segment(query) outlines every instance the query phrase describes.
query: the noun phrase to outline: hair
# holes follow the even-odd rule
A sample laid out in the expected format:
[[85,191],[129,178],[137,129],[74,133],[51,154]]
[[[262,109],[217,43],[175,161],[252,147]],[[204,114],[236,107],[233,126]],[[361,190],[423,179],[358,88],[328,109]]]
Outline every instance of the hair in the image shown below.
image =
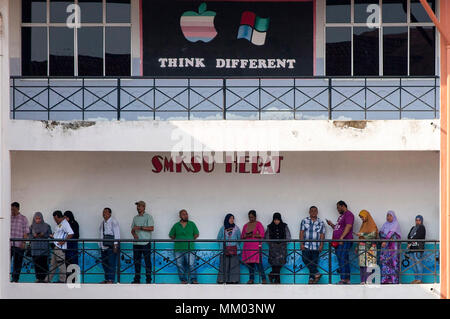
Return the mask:
[[106,210],[111,214],[112,214],[112,210],[108,207],[105,207],[104,210]]
[[250,210],[248,213],[248,215],[254,215],[252,216],[257,217],[256,211],[254,210]]
[[65,211],[63,215],[63,216],[68,217],[71,222],[76,220],[75,219],[75,218],[72,212],[70,211]]
[[187,214],[187,210],[185,209],[181,209],[179,212],[180,217],[182,212],[186,212]]
[[310,211],[315,208],[316,209],[318,208],[316,206],[312,206],[309,208],[309,212]]
[[59,210],[57,210],[53,212],[53,216],[55,217],[55,216],[59,218],[62,218],[63,216],[62,212]]
[[337,205],[341,206],[345,206],[347,209],[347,204],[343,201],[341,200],[337,202]]
[[18,202],[14,202],[10,205],[13,207],[17,207],[15,208],[20,209],[20,204]]

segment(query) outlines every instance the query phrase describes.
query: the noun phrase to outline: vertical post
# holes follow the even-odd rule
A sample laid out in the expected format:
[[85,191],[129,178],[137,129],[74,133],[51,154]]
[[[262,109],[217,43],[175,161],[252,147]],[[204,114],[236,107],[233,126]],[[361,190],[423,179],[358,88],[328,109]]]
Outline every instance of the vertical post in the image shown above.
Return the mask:
[[331,246],[331,242],[328,242],[328,264],[329,284],[332,284],[332,261]]
[[47,100],[48,98],[47,104],[47,108],[48,116],[47,120],[50,120],[50,85],[49,81],[50,83],[50,79],[51,78],[47,77]]
[[[297,255],[296,244],[297,243],[293,242],[294,248],[294,254],[293,263],[294,279],[294,286],[296,283],[296,257]],[[301,243],[300,244],[301,246]]]
[[117,273],[117,283],[120,283],[121,278],[120,274],[121,276],[121,244],[122,243],[118,242],[118,250],[116,258],[117,262],[116,261]]
[[84,285],[85,281],[85,242],[83,239],[82,244],[82,282]]
[[121,121],[120,120],[121,116],[121,80],[122,79],[118,78],[117,83],[117,120]]
[[364,81],[364,119],[367,120],[367,79],[365,76]]
[[332,120],[332,79],[330,78],[328,78],[328,119],[331,120]]
[[258,106],[258,119],[261,120],[261,80],[259,77],[258,88],[259,103]]
[[85,118],[85,80],[83,76],[82,81],[82,119],[84,122]]
[[403,118],[402,117],[402,90],[403,92],[402,83],[402,78],[399,78],[399,113],[400,111],[399,115],[399,119]]
[[13,107],[13,119],[15,119],[16,102],[15,95],[15,89],[16,91],[15,84],[15,78],[12,79],[13,83],[13,88],[12,92],[13,96],[12,100],[14,101],[12,103]]
[[151,251],[151,256],[153,260],[152,263],[152,273],[153,283],[156,283],[156,264],[155,266],[156,260],[156,242],[153,241],[152,243],[153,249]]
[[226,85],[226,80],[224,77],[222,85],[223,97],[223,120],[226,120],[226,106],[227,108],[226,102],[227,104],[226,97],[227,92]]
[[187,103],[188,109],[188,120],[190,120],[190,78],[188,78],[188,89],[187,87],[188,99]]

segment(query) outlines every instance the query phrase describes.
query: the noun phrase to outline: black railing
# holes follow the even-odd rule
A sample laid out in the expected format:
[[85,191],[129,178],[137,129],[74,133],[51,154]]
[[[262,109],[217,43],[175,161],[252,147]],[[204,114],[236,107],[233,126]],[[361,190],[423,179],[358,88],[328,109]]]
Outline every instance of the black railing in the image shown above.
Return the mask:
[[207,77],[192,77],[188,78],[160,77],[32,77],[12,76],[11,81],[11,119],[51,120],[138,120],[142,119],[157,120],[213,120],[238,119],[251,120],[284,119],[361,120],[410,119],[432,119],[439,118],[439,77],[307,77],[297,78],[269,77],[250,78],[234,77],[219,78]]
[[[196,259],[193,268],[188,268],[185,273],[188,279],[195,273],[200,283],[217,283],[217,276],[220,272],[221,267],[220,263],[224,261],[225,246],[228,241],[222,240],[197,240],[193,241],[175,240],[140,240],[122,239],[117,241],[119,244],[116,261],[114,265],[114,282],[129,283],[135,276],[135,262],[133,258],[133,245],[140,242],[151,243],[146,252],[151,260],[151,271],[152,283],[179,283],[176,265],[179,258],[186,253]],[[349,260],[340,266],[336,259],[336,251],[332,246],[333,240],[262,240],[236,240],[230,241],[239,245],[238,256],[239,262],[231,272],[237,271],[240,283],[245,283],[250,272],[240,254],[243,242],[257,242],[262,243],[257,250],[246,249],[252,254],[259,254],[262,258],[263,267],[266,274],[271,267],[268,258],[271,252],[268,244],[281,243],[287,244],[286,259],[286,264],[282,265],[280,273],[281,283],[290,284],[306,284],[310,275],[308,269],[311,261],[304,256],[301,247],[301,243],[310,242],[323,242],[323,248],[320,252],[317,267],[320,278],[319,284],[332,284],[338,282],[340,273],[339,269],[348,263],[350,267],[351,283],[360,284],[359,269],[362,255],[364,266],[372,253],[359,249],[359,243],[367,243],[368,240],[345,240],[341,242],[349,242],[353,245],[348,250]],[[371,264],[369,270],[374,272],[372,278],[375,283],[383,283],[383,276],[390,274],[397,276],[399,283],[409,283],[419,274],[424,283],[439,283],[439,240],[369,240],[376,252],[377,259],[376,264]],[[102,268],[101,249],[98,245],[101,239],[78,239],[66,241],[78,243],[78,248],[72,252],[78,256],[79,278],[79,283],[97,283],[103,280],[104,272]],[[11,239],[11,243],[22,242],[25,246],[32,242],[48,242],[48,251],[47,266],[38,271],[42,274],[45,268],[46,275],[57,272],[58,262],[48,266],[52,257],[57,261],[63,259],[50,246],[54,239],[25,239]],[[20,271],[21,277],[20,282],[34,282],[37,268],[34,260],[35,251],[24,249],[23,254],[23,267]],[[421,242],[425,244],[422,255],[414,259],[407,245],[413,242]],[[175,255],[173,242],[188,242],[195,246],[192,250]],[[382,242],[389,243],[395,243],[399,246],[394,249],[381,247]],[[416,265],[421,265],[422,272],[418,273],[413,271]],[[145,278],[144,260],[141,260],[143,272],[141,276]],[[385,273],[384,264],[390,264],[389,272]],[[399,262],[396,266],[389,258],[394,258]],[[14,271],[11,266],[11,276]],[[258,279],[258,271],[255,278]]]

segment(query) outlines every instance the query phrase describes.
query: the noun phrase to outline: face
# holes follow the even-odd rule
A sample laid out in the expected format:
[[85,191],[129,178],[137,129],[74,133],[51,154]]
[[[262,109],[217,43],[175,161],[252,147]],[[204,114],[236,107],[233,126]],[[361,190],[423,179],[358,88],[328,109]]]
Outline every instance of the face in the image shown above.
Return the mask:
[[181,213],[180,211],[180,217],[182,221],[187,221],[188,219],[188,213],[186,211],[182,211]]
[[391,214],[387,214],[386,220],[390,223],[393,221],[393,216]]
[[13,215],[17,215],[19,213],[19,209],[17,207],[13,206],[11,206],[11,214]]
[[274,223],[275,225],[279,225],[280,224],[280,220],[276,219],[274,219]]
[[35,223],[39,224],[40,222],[41,224],[42,218],[40,216],[36,216],[34,219]]
[[138,213],[143,213],[145,210],[145,206],[141,204],[139,204],[138,206],[137,204],[137,209]]
[[361,215],[359,217],[361,218],[362,222],[367,222],[368,218]]
[[249,221],[251,222],[255,222],[256,220],[256,216],[255,216],[252,214],[247,215],[249,216]]
[[309,211],[309,214],[312,219],[313,217],[313,219],[317,217],[318,213],[318,209],[314,207],[315,208],[311,208]]
[[415,224],[418,226],[422,224],[422,223],[421,219],[417,218],[416,217]]
[[65,218],[67,222],[68,221],[70,220],[68,216],[64,216],[64,220]]
[[345,213],[346,209],[347,208],[343,205],[337,205],[337,211],[341,214]]
[[108,220],[111,216],[111,214],[108,209],[104,209],[102,214],[104,219],[104,220]]
[[231,224],[234,224],[234,216],[232,216],[230,217],[228,222]]
[[64,218],[64,217],[59,218],[58,216],[53,216],[54,220],[57,224],[60,224],[61,222]]

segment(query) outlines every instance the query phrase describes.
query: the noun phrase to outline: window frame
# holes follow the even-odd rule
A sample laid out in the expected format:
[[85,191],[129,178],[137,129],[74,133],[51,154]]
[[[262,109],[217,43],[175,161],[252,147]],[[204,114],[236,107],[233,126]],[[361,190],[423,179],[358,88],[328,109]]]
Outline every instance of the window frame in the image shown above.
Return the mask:
[[[401,76],[411,76],[410,71],[410,54],[411,50],[410,39],[410,31],[412,27],[433,27],[435,30],[435,61],[439,54],[439,34],[437,31],[433,22],[411,22],[411,0],[407,0],[407,21],[399,23],[388,23],[383,22],[383,0],[378,0],[378,4],[380,8],[380,12],[379,23],[376,27],[379,33],[379,76],[384,76],[384,64],[383,32],[384,27],[406,27],[408,32],[407,37],[407,74]],[[324,13],[323,11],[325,24],[324,27],[324,47],[323,51],[324,61],[324,72],[328,77],[327,70],[326,52],[327,42],[327,28],[340,27],[346,27],[351,29],[351,73],[349,76],[354,76],[354,27],[367,27],[367,23],[355,23],[355,0],[350,0],[350,23],[328,23],[326,14],[327,6],[326,0],[325,0]],[[436,11],[439,11],[439,1],[435,0]],[[435,76],[440,73],[438,69],[435,65]]]
[[[102,75],[97,75],[99,76],[106,77],[106,28],[115,27],[120,27],[129,28],[130,32],[130,71],[129,75],[133,75],[133,66],[131,54],[132,48],[132,1],[130,0],[130,23],[117,23],[107,22],[107,14],[106,10],[107,6],[107,0],[102,0],[102,22],[91,23],[84,23],[80,21],[80,28],[87,27],[101,27],[103,39],[102,47],[103,55],[103,70]],[[24,23],[21,15],[21,28],[44,27],[46,28],[47,42],[47,72],[46,76],[50,77],[50,28],[55,27],[67,27],[65,23],[50,23],[50,4],[51,0],[45,0],[46,4],[46,23],[36,23],[32,22],[28,23]],[[73,28],[74,36],[74,71],[73,76],[75,77],[79,76],[78,73],[78,28]],[[69,1],[73,1],[73,4],[79,5],[79,0],[67,0]],[[22,73],[22,66],[21,71]]]

